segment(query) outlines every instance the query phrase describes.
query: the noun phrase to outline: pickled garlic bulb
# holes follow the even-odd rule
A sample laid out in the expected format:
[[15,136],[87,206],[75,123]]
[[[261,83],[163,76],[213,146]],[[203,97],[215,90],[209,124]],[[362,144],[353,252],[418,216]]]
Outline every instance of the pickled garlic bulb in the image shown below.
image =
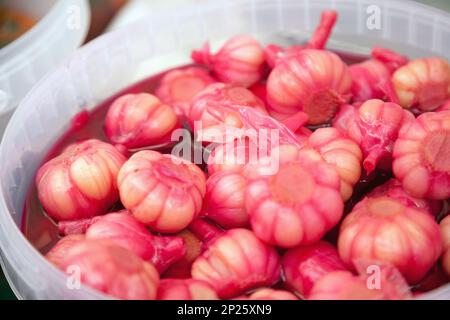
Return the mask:
[[326,232],[336,225],[342,216],[343,208],[343,201],[339,191],[340,185],[340,178],[335,168],[325,162],[319,153],[309,148],[299,149],[294,146],[285,145],[279,148],[279,167],[275,174],[268,174],[263,172],[264,165],[251,165],[246,170],[246,176],[248,180],[245,197],[245,205],[250,218],[252,228],[257,236],[265,242],[286,248],[304,244],[314,243],[324,236]]
[[320,241],[314,244],[306,246],[301,246],[290,249],[286,252],[282,258],[282,267],[284,272],[286,285],[299,293],[303,297],[308,297],[314,284],[324,276],[329,273],[334,271],[347,270],[343,262],[339,256],[336,248],[332,245],[324,241]]
[[318,280],[312,289],[309,298],[311,300],[390,300],[409,299],[411,296],[406,286],[400,278],[396,275],[382,275],[381,283],[380,287],[369,288],[366,277],[356,276],[348,271],[336,271],[328,274]]
[[72,246],[67,252],[65,257],[61,263],[60,268],[68,274],[72,274],[78,272],[82,283],[114,297],[122,299],[146,299],[150,300],[156,298],[159,279],[158,273],[152,264],[146,262],[131,252],[121,247],[104,240],[86,240]]
[[187,227],[200,211],[205,190],[205,177],[203,172],[195,165],[178,157],[153,151],[146,150],[135,153],[123,166],[118,175],[118,184],[122,203],[134,216],[140,222],[159,232],[177,232]]
[[190,110],[188,116],[188,120],[191,127],[195,132],[199,129],[195,127],[195,122],[200,122],[203,130],[211,127],[229,126],[240,128],[244,126],[240,114],[233,109],[239,106],[251,107],[266,114],[264,103],[250,91],[246,88],[229,85],[222,83],[215,83],[207,87],[194,97],[191,103]]
[[441,105],[444,101],[450,98],[450,64],[444,59],[437,57],[429,57],[412,60],[404,66],[400,68],[393,74],[392,79],[393,85],[402,107],[407,108],[415,107],[422,111],[430,111],[435,109]]
[[144,93],[138,94],[130,94],[124,95],[115,100],[111,105],[106,116],[104,128],[105,133],[109,140],[115,144],[122,145],[130,149],[139,148],[170,143],[173,130],[179,127],[177,115],[171,106],[162,103],[155,95]]
[[441,238],[438,226],[432,216],[421,210],[407,206],[400,201],[386,196],[372,198],[365,198],[354,207],[352,212],[345,218],[340,228],[338,243],[339,254],[344,262],[350,267],[355,268],[355,261],[362,259],[389,263],[396,267],[410,284],[416,283],[422,279],[439,258],[442,249]]
[[401,127],[414,120],[414,116],[408,111],[402,109],[399,105],[381,100],[373,99],[365,102],[358,108],[348,105],[341,109],[340,113],[334,119],[333,126],[338,129],[347,133],[349,137],[358,143],[363,153],[364,158],[363,162],[363,166],[367,173],[371,173],[376,167],[389,171],[392,161],[392,153],[394,145]]
[[194,96],[200,92],[209,85],[216,82],[203,67],[190,67],[183,69],[176,69],[169,72],[162,77],[154,94],[163,102],[173,107],[178,116],[183,116],[187,115],[189,111],[190,103]]
[[367,194],[367,197],[376,197],[385,196],[399,200],[406,205],[412,207],[421,209],[431,214],[431,215],[436,216],[441,212],[442,207],[442,203],[439,201],[427,200],[414,197],[407,192],[403,187],[400,181],[396,179],[390,179],[385,183],[375,188]]
[[56,266],[59,267],[66,255],[68,250],[74,245],[84,240],[85,236],[82,234],[73,234],[64,237],[59,240],[48,252],[45,256],[47,260]]
[[262,286],[270,286],[279,280],[280,274],[280,268],[279,257],[275,249],[262,242],[254,235],[252,231],[245,229],[233,229],[226,232],[211,243],[205,252],[200,255],[192,265],[192,277],[195,279],[206,281],[216,290],[220,298],[229,298],[244,293],[248,290]]
[[119,170],[126,159],[114,146],[92,138],[83,142],[70,145],[58,156],[50,160],[40,167],[36,176],[36,185],[39,199],[47,214],[57,221],[82,219],[105,213],[119,198],[116,180]]
[[224,228],[234,228],[247,226],[249,222],[248,216],[244,204],[244,200],[246,181],[245,177],[241,174],[228,171],[223,171],[221,172],[217,172],[208,178],[206,184],[206,193],[204,201],[204,211],[206,216]]
[[352,82],[351,75],[345,63],[335,54],[329,51],[321,50],[308,49],[289,56],[284,59],[272,70],[267,81],[267,98],[270,107],[269,111],[277,113],[282,117],[287,117],[299,111],[305,112],[308,116],[308,123],[312,125],[324,124],[330,121],[336,113],[341,105],[348,100]]
[[319,128],[308,138],[307,143],[309,145],[319,152],[327,163],[332,164],[336,169],[341,179],[340,189],[343,200],[346,201],[350,198],[353,192],[353,188],[360,178],[361,174],[362,153],[357,143],[335,128]]
[[193,51],[191,56],[194,62],[208,66],[216,77],[222,82],[238,86],[248,87],[257,82],[262,78],[264,71],[264,66],[265,62],[263,49],[259,43],[254,39],[245,35],[237,35],[228,40],[216,54],[212,54],[208,43],[205,43],[202,49]]
[[393,166],[393,171],[395,175],[401,182],[406,191],[412,195],[419,198],[435,199],[439,200],[448,198],[450,195],[450,111],[432,112],[426,113],[421,115],[400,131],[398,139],[395,144],[393,155],[394,159]]
[[108,240],[131,251],[144,260],[152,263],[160,274],[176,261],[182,258],[186,252],[186,247],[182,238],[173,236],[157,236],[152,234],[139,222],[131,215],[123,212],[110,213],[99,218],[88,227],[85,234],[86,239]]

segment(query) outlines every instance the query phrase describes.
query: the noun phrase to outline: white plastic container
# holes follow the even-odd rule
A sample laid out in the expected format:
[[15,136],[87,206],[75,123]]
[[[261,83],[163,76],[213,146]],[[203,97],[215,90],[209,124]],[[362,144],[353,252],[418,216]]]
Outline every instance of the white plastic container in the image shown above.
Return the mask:
[[[441,55],[450,61],[450,16],[444,12],[409,1],[395,0],[275,0],[224,0],[201,6],[192,6],[168,13],[150,17],[125,29],[106,35],[82,48],[61,66],[35,86],[22,102],[8,125],[0,150],[0,240],[4,269],[17,295],[23,298],[43,299],[54,298],[98,298],[103,296],[92,289],[83,287],[77,290],[67,289],[65,275],[49,263],[25,238],[19,230],[26,193],[45,154],[60,135],[68,129],[70,118],[85,108],[90,109],[112,94],[145,76],[174,65],[188,62],[190,50],[199,47],[206,39],[222,40],[236,34],[250,34],[263,41],[269,39],[281,41],[293,36],[306,35],[312,31],[318,20],[322,10],[333,8],[339,11],[340,16],[330,47],[359,52],[369,52],[369,48],[376,44],[399,50],[412,57],[428,55]],[[435,299],[450,299],[450,284],[425,296]],[[381,29],[369,30],[367,20],[375,14],[381,18]]]
[[27,0],[16,0],[7,2],[7,7],[18,10],[38,20],[36,24],[22,36],[0,50],[0,137],[13,110],[30,89],[50,70],[60,63],[82,43],[85,38],[89,25],[89,5],[87,0],[66,0],[62,1],[50,0],[31,1]]

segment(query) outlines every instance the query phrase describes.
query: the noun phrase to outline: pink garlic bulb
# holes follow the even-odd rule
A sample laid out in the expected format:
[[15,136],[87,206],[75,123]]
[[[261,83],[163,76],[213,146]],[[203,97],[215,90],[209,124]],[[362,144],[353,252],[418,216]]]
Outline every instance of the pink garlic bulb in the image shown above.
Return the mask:
[[174,130],[179,127],[178,117],[172,107],[161,102],[155,95],[144,93],[138,94],[129,94],[121,96],[112,103],[105,118],[104,131],[109,140],[115,144],[120,144],[130,149],[134,149],[171,143],[171,135]]
[[450,215],[449,215],[440,222],[440,229],[443,242],[443,249],[442,264],[443,268],[450,277]]
[[202,250],[202,241],[197,237],[189,230],[186,229],[175,235],[183,239],[186,247],[186,252],[184,256],[179,260],[172,264],[164,273],[164,277],[171,278],[176,278],[185,279],[191,277],[191,267],[196,258],[201,254]]
[[302,246],[291,249],[286,252],[282,259],[282,267],[284,272],[286,285],[294,290],[303,297],[308,297],[314,284],[324,276],[330,272],[342,270],[348,270],[339,256],[336,248],[332,245],[324,241],[320,241],[314,244],[306,246]]
[[252,228],[256,235],[265,242],[286,248],[292,247],[302,244],[310,244],[319,240],[340,221],[343,211],[343,201],[339,191],[340,185],[340,179],[335,168],[325,162],[319,153],[309,148],[299,149],[295,146],[285,145],[279,148],[279,164],[278,171],[271,176],[263,171],[264,165],[252,165],[247,168],[246,175],[248,181],[245,196],[245,205],[250,218]]
[[246,227],[249,222],[248,215],[245,209],[244,200],[246,181],[245,177],[241,174],[228,171],[223,171],[221,172],[217,172],[209,177],[206,182],[206,193],[204,201],[203,208],[206,216],[224,228],[231,228]]
[[196,94],[200,92],[209,85],[216,82],[203,67],[190,67],[188,68],[172,70],[163,76],[158,85],[155,94],[162,102],[173,107],[178,116],[187,115],[189,112],[189,108],[190,102]]
[[338,108],[348,100],[352,83],[351,75],[345,63],[334,53],[324,50],[307,49],[291,55],[283,59],[272,71],[269,76],[267,83],[267,98],[270,107],[269,112],[273,111],[286,117],[300,111],[305,112],[309,117],[308,123],[312,125],[324,124],[330,121],[338,110]]
[[351,91],[352,95],[352,100],[355,102],[363,102],[370,99],[385,99],[387,94],[387,86],[392,86],[391,81],[391,73],[386,65],[380,61],[375,59],[370,59],[359,63],[351,65],[349,69],[352,79],[352,87]]
[[254,108],[266,114],[264,103],[249,90],[242,87],[238,87],[221,83],[214,83],[207,87],[194,97],[192,101],[188,118],[191,128],[197,131],[195,127],[195,122],[200,120],[203,129],[213,126],[225,124],[226,125],[240,128],[244,125],[239,114],[229,107],[244,106]]
[[74,245],[84,240],[85,236],[81,234],[72,234],[74,235],[69,235],[62,238],[51,248],[45,256],[47,260],[59,268],[63,260],[67,254],[67,251]]
[[349,138],[343,133],[336,129],[331,127],[329,128],[319,128],[308,138],[307,143],[321,154],[325,161],[335,167],[341,179],[340,189],[343,200],[346,201],[350,198],[353,192],[353,188],[359,180],[361,175],[362,152],[358,144]]
[[208,247],[196,260],[192,266],[192,276],[194,279],[206,281],[214,288],[220,298],[229,298],[244,293],[248,290],[262,286],[269,286],[277,282],[280,277],[280,264],[279,257],[275,249],[262,242],[256,237],[252,231],[245,229],[232,229],[224,233],[213,241]]
[[172,155],[147,150],[135,153],[122,167],[117,178],[120,194],[120,198],[124,207],[131,211],[135,218],[140,222],[159,232],[177,232],[187,227],[200,211],[205,190],[205,177],[203,172],[194,164]]
[[126,159],[114,146],[98,140],[93,139],[71,145],[58,156],[45,163],[38,171],[35,179],[39,199],[47,214],[57,221],[82,219],[105,213],[119,198],[116,179],[119,170]]
[[393,86],[399,99],[400,105],[405,108],[409,108],[414,107],[422,111],[430,111],[435,109],[441,105],[444,101],[450,98],[450,64],[444,59],[437,57],[429,57],[416,59],[411,61],[397,70],[392,77]]
[[200,280],[192,279],[173,279],[167,278],[161,280],[159,284],[158,291],[157,299],[160,300],[217,300],[219,299],[216,293],[212,287],[206,282]]
[[60,268],[72,277],[78,276],[82,283],[109,295],[121,299],[129,299],[150,300],[156,298],[159,279],[158,273],[152,264],[146,262],[130,251],[104,240],[86,240],[72,246],[67,252],[65,257],[61,263]]
[[194,62],[208,66],[216,77],[222,82],[244,87],[248,87],[257,82],[263,77],[265,60],[264,59],[264,51],[260,44],[254,39],[245,35],[237,35],[228,40],[216,54],[212,54],[208,43],[205,43],[202,49],[193,51],[191,56]]
[[317,281],[313,287],[308,300],[393,300],[408,299],[410,298],[410,294],[402,281],[395,278],[391,279],[388,277],[382,277],[380,288],[369,288],[367,284],[367,279],[363,277],[354,275],[348,271],[336,271],[327,274]]
[[294,294],[288,291],[284,290],[277,290],[270,288],[261,288],[254,291],[250,294],[247,296],[241,296],[234,299],[236,300],[300,300]]
[[401,181],[403,186],[408,193],[415,197],[440,200],[450,197],[450,111],[432,112],[426,113],[421,115],[400,131],[398,138],[395,144],[393,155],[393,171],[397,179]]
[[442,206],[442,202],[417,198],[413,196],[406,192],[401,183],[401,182],[396,179],[390,179],[385,183],[375,188],[367,194],[367,197],[375,197],[386,196],[400,201],[404,204],[412,207],[421,209],[430,214],[436,216],[441,212]]
[[86,233],[86,239],[99,239],[109,240],[114,243],[131,251],[144,260],[152,263],[160,273],[161,273],[176,261],[182,258],[186,254],[186,249],[183,238],[171,236],[156,236],[152,234],[139,222],[131,215],[118,211],[117,213],[110,213],[99,218],[88,227]]
[[373,99],[365,102],[358,108],[346,105],[336,117],[333,122],[333,126],[338,129],[347,133],[349,137],[358,143],[363,153],[364,158],[363,163],[363,167],[369,175],[376,167],[386,170],[390,170],[392,159],[392,151],[399,132],[402,126],[414,120],[414,116],[408,111],[402,109],[399,105],[381,100]]
[[338,241],[338,250],[343,261],[350,267],[355,268],[355,261],[362,259],[389,263],[396,267],[411,285],[421,280],[436,262],[442,252],[442,244],[438,226],[432,216],[421,210],[407,206],[400,201],[393,198],[383,196],[375,198],[365,198],[354,207],[352,212],[345,218],[341,226]]

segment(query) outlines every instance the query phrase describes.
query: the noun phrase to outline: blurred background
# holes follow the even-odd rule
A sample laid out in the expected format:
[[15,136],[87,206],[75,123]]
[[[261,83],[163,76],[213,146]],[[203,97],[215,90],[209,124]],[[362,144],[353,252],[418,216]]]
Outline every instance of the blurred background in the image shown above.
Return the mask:
[[[144,17],[150,13],[166,10],[176,10],[177,6],[193,3],[200,3],[215,0],[110,0],[90,0],[92,16],[90,29],[87,37],[86,42],[90,41],[103,33],[122,27],[132,22]],[[36,21],[31,17],[25,15],[19,11],[8,9],[8,3],[15,0],[0,0],[0,49],[32,28]],[[15,299],[14,293],[10,289],[6,279],[0,270],[0,299]],[[450,12],[450,0],[416,0],[419,2]],[[38,2],[43,0],[29,0]]]

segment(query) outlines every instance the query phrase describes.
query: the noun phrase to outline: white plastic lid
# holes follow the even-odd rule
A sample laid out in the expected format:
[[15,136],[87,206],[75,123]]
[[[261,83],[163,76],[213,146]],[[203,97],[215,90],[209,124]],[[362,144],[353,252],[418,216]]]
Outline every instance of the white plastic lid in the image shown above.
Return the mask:
[[36,83],[41,78],[56,65],[60,63],[84,41],[90,21],[90,13],[88,0],[66,0],[62,1],[52,0],[35,1],[23,0],[16,0],[7,5],[21,10],[37,18],[42,17],[33,28],[28,31],[22,36],[0,50],[0,116],[16,107],[21,100]]

